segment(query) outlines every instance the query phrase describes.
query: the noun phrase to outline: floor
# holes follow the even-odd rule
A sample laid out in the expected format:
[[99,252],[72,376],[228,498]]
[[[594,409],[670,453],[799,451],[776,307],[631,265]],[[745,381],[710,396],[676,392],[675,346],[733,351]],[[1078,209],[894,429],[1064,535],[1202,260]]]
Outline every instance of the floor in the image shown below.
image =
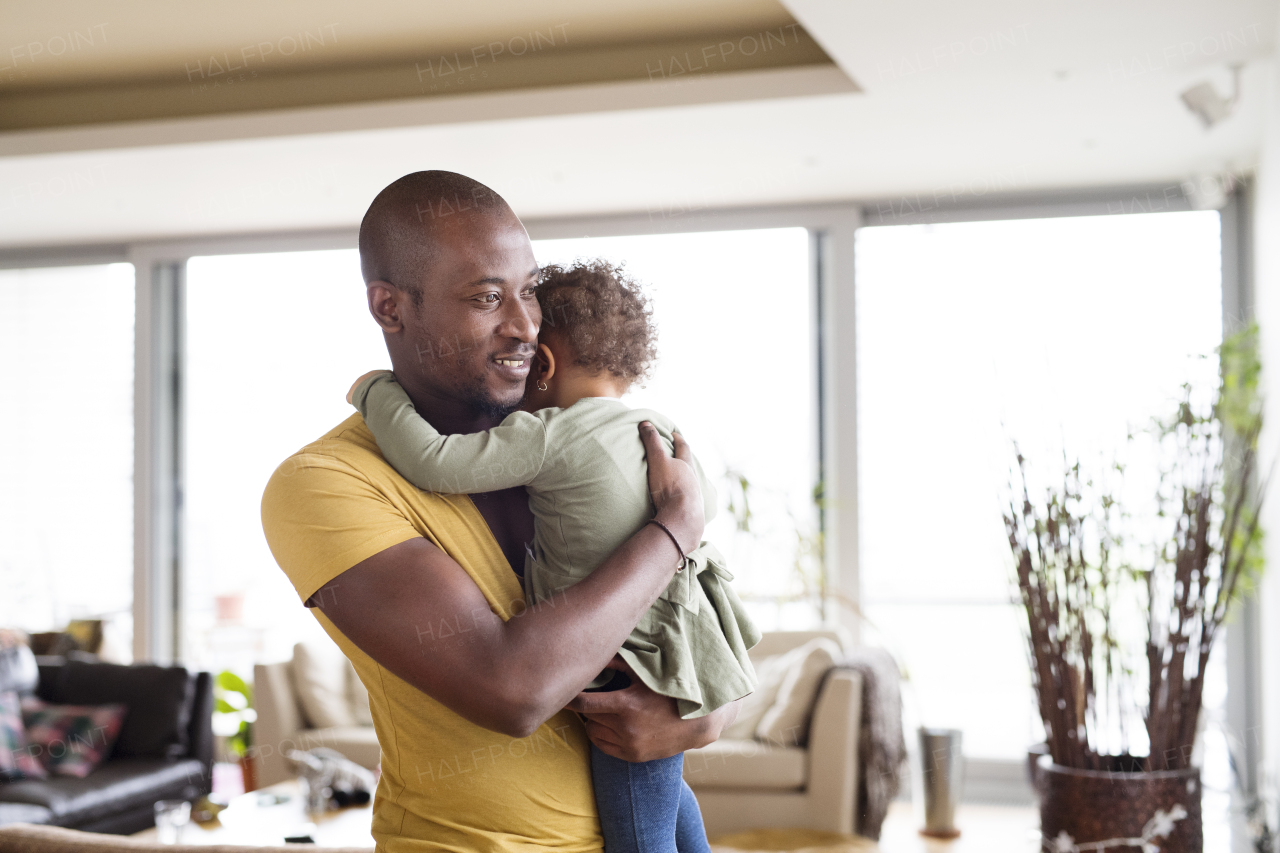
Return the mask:
[[[910,802],[894,801],[882,830],[880,849],[883,853],[1037,853],[1042,849],[1039,845],[1039,816],[1036,806],[1002,806],[967,803],[959,805],[955,826],[962,831],[960,837],[948,842],[919,836],[918,828],[921,824]],[[1231,808],[1230,798],[1223,792],[1206,791],[1202,804],[1204,832],[1204,850],[1222,853],[1233,849],[1233,830],[1241,838],[1247,837],[1247,829]],[[1237,840],[1236,850],[1245,842]]]
[[[921,824],[910,802],[898,800],[893,803],[883,827],[879,847],[880,853],[1039,853],[1039,816],[1035,806],[1005,806],[965,803],[958,808],[956,823],[962,834],[954,840],[941,840],[922,837],[917,830]],[[1228,802],[1226,796],[1207,792],[1204,800],[1205,850],[1229,851],[1231,834],[1228,824]],[[215,767],[215,790],[233,796],[243,791],[239,765],[218,763]]]
[[1039,814],[1034,806],[1001,806],[974,804],[962,804],[957,811],[956,826],[962,833],[954,840],[927,839],[918,833],[919,823],[909,802],[897,801],[892,805],[882,830],[880,849],[883,853],[1032,853],[1039,850]]

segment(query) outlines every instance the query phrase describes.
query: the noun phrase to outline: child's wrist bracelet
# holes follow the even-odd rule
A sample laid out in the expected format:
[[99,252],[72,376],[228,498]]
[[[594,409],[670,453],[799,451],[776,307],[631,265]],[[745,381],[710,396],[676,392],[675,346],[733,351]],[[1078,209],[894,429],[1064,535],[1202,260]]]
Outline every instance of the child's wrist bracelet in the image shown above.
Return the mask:
[[655,518],[648,520],[647,524],[654,524],[664,531],[671,540],[677,551],[680,556],[680,561],[677,566],[676,571],[678,573],[684,570],[688,563],[688,559],[674,534],[670,530],[665,524]]

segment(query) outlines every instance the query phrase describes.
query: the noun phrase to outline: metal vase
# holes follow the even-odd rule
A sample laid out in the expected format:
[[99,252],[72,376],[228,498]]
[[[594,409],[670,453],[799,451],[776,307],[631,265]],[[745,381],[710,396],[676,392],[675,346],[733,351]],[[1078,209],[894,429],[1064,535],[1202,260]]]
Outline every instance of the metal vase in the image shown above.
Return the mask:
[[922,727],[918,731],[919,738],[925,822],[920,834],[940,838],[954,838],[960,834],[955,825],[955,812],[962,793],[964,769],[961,731],[953,729],[934,729]]

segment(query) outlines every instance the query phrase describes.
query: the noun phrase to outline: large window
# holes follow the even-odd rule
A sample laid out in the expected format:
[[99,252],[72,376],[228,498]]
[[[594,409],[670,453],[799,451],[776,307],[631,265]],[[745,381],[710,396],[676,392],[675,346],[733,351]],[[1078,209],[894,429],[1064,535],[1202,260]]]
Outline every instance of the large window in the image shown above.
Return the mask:
[[[797,600],[818,568],[808,552],[815,546],[816,516],[813,494],[817,478],[814,311],[807,229],[781,229],[535,241],[535,255],[541,265],[597,258],[623,263],[651,295],[660,356],[650,382],[627,395],[627,403],[664,412],[681,428],[720,493],[720,513],[707,527],[706,535],[729,559],[737,590],[763,629],[812,628],[819,617],[814,602]],[[728,507],[732,498],[741,518],[743,480],[751,513],[748,532],[739,530]]]
[[183,620],[184,661],[204,667],[249,671],[254,662],[288,659],[293,642],[323,634],[271,556],[262,530],[260,508],[263,490],[274,469],[290,454],[318,438],[354,412],[343,398],[351,382],[365,371],[389,366],[382,335],[368,312],[356,251],[345,250],[191,258],[187,267]]
[[72,619],[104,619],[106,655],[123,659],[131,655],[133,580],[133,484],[134,274],[130,264],[0,271],[0,383],[7,401],[0,431],[0,624],[36,631],[60,630]]
[[[1020,609],[1012,604],[1011,560],[999,513],[1014,440],[1043,468],[1059,464],[1063,450],[1091,465],[1104,464],[1128,433],[1169,412],[1183,381],[1212,379],[1217,362],[1197,356],[1211,355],[1222,337],[1219,215],[1209,212],[878,227],[859,230],[856,246],[859,407],[860,571],[866,613],[873,624],[866,635],[897,653],[910,675],[908,696],[923,723],[963,728],[967,755],[1017,760],[1037,738]],[[1135,493],[1152,484],[1134,468],[1125,489]]]

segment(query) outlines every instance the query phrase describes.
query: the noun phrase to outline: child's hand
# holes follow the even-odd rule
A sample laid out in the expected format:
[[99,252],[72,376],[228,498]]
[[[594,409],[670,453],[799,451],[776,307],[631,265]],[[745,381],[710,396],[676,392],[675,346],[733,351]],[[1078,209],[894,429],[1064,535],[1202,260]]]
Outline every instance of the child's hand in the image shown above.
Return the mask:
[[391,371],[383,370],[375,370],[368,372],[357,379],[351,386],[346,395],[346,402],[352,404],[353,400],[353,396],[357,388],[367,379],[373,376],[386,373],[391,373]]

